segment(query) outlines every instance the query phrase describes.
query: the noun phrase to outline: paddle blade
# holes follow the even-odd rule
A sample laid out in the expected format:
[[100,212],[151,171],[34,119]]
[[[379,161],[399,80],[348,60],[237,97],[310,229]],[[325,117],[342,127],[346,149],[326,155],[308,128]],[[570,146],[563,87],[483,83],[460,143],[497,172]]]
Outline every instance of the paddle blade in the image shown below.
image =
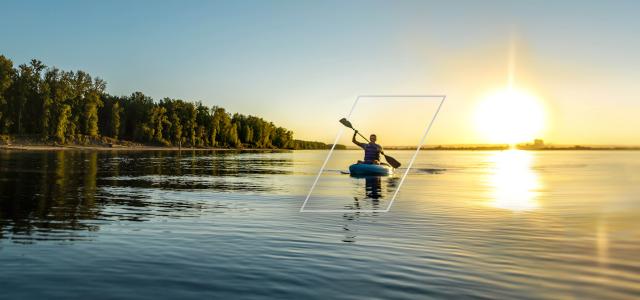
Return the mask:
[[390,165],[394,168],[399,168],[401,165],[401,163],[399,162],[394,158],[390,156],[386,155],[384,155],[384,156],[386,160],[389,164]]
[[353,128],[351,123],[345,118],[343,118],[338,121],[343,124],[345,126],[349,128]]

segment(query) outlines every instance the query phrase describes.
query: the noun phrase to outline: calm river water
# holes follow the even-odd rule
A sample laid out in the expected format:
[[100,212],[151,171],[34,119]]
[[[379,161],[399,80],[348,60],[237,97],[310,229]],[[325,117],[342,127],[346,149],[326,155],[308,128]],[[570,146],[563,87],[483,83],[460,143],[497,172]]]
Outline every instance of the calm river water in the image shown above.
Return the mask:
[[[0,299],[110,299],[114,298],[247,299],[287,298],[296,299],[455,298],[631,299],[640,297],[640,151],[429,151],[421,152],[392,204],[390,200],[400,184],[405,168],[393,176],[375,179],[353,178],[341,173],[362,154],[356,151],[336,151],[304,208],[338,210],[343,212],[299,212],[327,151],[259,152],[207,151],[157,152],[92,152],[76,151],[42,152],[1,151],[0,162]],[[406,165],[413,152],[398,151],[390,153]],[[389,208],[389,212],[369,211]]]

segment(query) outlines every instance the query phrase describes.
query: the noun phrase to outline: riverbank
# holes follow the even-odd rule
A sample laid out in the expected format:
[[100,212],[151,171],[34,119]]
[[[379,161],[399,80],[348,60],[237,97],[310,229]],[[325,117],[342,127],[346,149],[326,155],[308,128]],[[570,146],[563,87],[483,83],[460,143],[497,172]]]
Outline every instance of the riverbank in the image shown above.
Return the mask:
[[[300,146],[295,148],[254,147],[248,144],[243,144],[238,147],[205,147],[201,146],[195,147],[186,146],[182,147],[170,145],[145,144],[141,143],[124,140],[120,140],[102,136],[98,136],[92,137],[79,135],[75,142],[61,144],[45,141],[40,136],[34,135],[11,136],[7,135],[0,135],[0,150],[31,151],[48,151],[71,150],[116,151],[130,150],[131,151],[235,151],[257,151],[307,149],[329,149],[331,146],[320,142],[312,142],[299,140],[295,140],[294,146]],[[344,147],[342,145],[337,146]]]
[[143,145],[133,146],[126,146],[116,145],[112,146],[82,145],[62,145],[58,146],[42,145],[0,145],[0,151],[51,151],[72,150],[95,151],[246,151],[293,150],[291,149],[254,148],[201,148],[181,147],[147,146]]

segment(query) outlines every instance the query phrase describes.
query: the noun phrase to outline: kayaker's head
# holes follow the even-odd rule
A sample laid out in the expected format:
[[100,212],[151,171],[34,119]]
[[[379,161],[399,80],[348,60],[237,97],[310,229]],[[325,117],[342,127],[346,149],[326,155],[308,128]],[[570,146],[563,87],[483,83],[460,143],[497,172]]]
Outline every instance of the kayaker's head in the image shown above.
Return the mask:
[[375,134],[371,134],[370,136],[370,140],[373,144],[374,143],[377,141],[377,136]]

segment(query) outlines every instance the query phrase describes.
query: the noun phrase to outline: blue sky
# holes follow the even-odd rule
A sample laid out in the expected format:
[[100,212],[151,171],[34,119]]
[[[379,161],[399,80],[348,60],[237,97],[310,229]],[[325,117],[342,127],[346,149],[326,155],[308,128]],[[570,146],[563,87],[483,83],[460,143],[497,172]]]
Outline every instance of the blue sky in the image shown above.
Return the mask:
[[480,96],[505,84],[509,44],[517,43],[516,81],[545,100],[549,109],[549,129],[543,137],[557,142],[626,144],[638,131],[640,60],[640,1],[404,1],[25,1],[3,1],[0,13],[0,52],[20,64],[34,57],[63,69],[82,69],[108,81],[108,92],[120,95],[141,91],[157,99],[167,96],[220,105],[231,111],[262,116],[295,131],[300,138],[331,140],[340,124],[332,123],[345,113],[358,94],[394,94],[431,93],[448,94],[448,102],[433,132],[433,143],[469,143],[482,141],[469,120]]

